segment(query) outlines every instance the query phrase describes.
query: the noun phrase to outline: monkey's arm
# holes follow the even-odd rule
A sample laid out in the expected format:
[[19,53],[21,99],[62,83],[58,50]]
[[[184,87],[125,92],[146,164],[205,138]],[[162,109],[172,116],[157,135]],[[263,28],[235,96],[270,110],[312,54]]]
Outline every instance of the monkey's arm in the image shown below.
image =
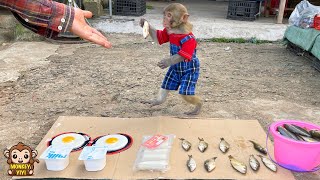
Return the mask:
[[[149,24],[149,33],[151,37],[154,42],[158,43],[157,32],[157,31],[154,27]],[[140,26],[143,27],[146,20],[143,18],[141,19],[140,20]]]
[[149,26],[149,33],[151,37],[154,42],[159,43],[158,41],[157,34],[157,30],[153,27],[150,25]]
[[157,65],[162,69],[164,69],[170,66],[178,63],[184,61],[185,58],[179,55],[180,54],[176,54],[172,56],[171,56],[168,58],[164,59],[159,62],[158,63]]

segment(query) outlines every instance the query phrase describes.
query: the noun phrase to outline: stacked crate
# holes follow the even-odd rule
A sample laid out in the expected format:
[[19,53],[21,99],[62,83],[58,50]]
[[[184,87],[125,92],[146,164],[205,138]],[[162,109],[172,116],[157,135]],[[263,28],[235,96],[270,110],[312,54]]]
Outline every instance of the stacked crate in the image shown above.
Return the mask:
[[114,15],[133,16],[141,16],[145,14],[146,12],[146,0],[114,0],[113,7],[113,11],[112,9]]
[[260,1],[250,0],[252,1],[240,0],[229,0],[229,4],[228,9],[227,19],[240,20],[248,21],[252,21],[256,19],[256,17],[259,13]]

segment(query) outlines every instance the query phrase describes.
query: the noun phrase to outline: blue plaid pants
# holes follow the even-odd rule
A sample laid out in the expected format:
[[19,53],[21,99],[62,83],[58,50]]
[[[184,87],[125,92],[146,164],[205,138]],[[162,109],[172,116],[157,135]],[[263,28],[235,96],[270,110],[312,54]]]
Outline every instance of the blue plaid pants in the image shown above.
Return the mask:
[[[194,95],[195,93],[196,85],[200,72],[200,63],[197,57],[196,56],[196,49],[191,60],[192,61],[186,62],[182,61],[182,62],[172,65],[170,67],[163,81],[161,88],[168,90],[178,90],[178,89],[180,85],[179,94],[184,95]],[[173,55],[177,54],[180,51],[181,47],[173,44],[170,44],[170,54]],[[180,41],[181,45],[187,41],[192,38],[194,38],[194,36],[188,35]]]

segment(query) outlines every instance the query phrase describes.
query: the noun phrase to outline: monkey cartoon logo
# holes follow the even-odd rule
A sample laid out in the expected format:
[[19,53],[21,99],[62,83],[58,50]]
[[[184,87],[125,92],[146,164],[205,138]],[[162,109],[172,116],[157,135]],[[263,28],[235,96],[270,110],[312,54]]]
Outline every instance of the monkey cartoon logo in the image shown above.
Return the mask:
[[28,146],[20,142],[18,144],[13,146],[8,150],[9,149],[4,150],[4,155],[7,159],[7,163],[9,164],[8,175],[13,176],[28,176],[33,175],[34,169],[34,164],[35,162],[39,163],[39,159],[36,159],[37,154],[38,154],[36,150],[33,150]]

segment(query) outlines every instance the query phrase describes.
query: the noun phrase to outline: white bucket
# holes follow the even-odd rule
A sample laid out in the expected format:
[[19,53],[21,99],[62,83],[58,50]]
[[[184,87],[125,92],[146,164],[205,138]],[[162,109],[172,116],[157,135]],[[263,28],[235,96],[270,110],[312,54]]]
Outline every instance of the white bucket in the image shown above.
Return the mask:
[[78,159],[81,160],[83,160],[85,165],[85,169],[88,171],[99,171],[103,169],[105,167],[106,163],[106,159],[107,147],[105,146],[86,146],[82,151]]
[[49,146],[42,154],[40,157],[40,159],[44,159],[46,164],[47,170],[54,171],[60,171],[65,169],[69,164],[69,155],[72,150],[72,147],[54,146]]

